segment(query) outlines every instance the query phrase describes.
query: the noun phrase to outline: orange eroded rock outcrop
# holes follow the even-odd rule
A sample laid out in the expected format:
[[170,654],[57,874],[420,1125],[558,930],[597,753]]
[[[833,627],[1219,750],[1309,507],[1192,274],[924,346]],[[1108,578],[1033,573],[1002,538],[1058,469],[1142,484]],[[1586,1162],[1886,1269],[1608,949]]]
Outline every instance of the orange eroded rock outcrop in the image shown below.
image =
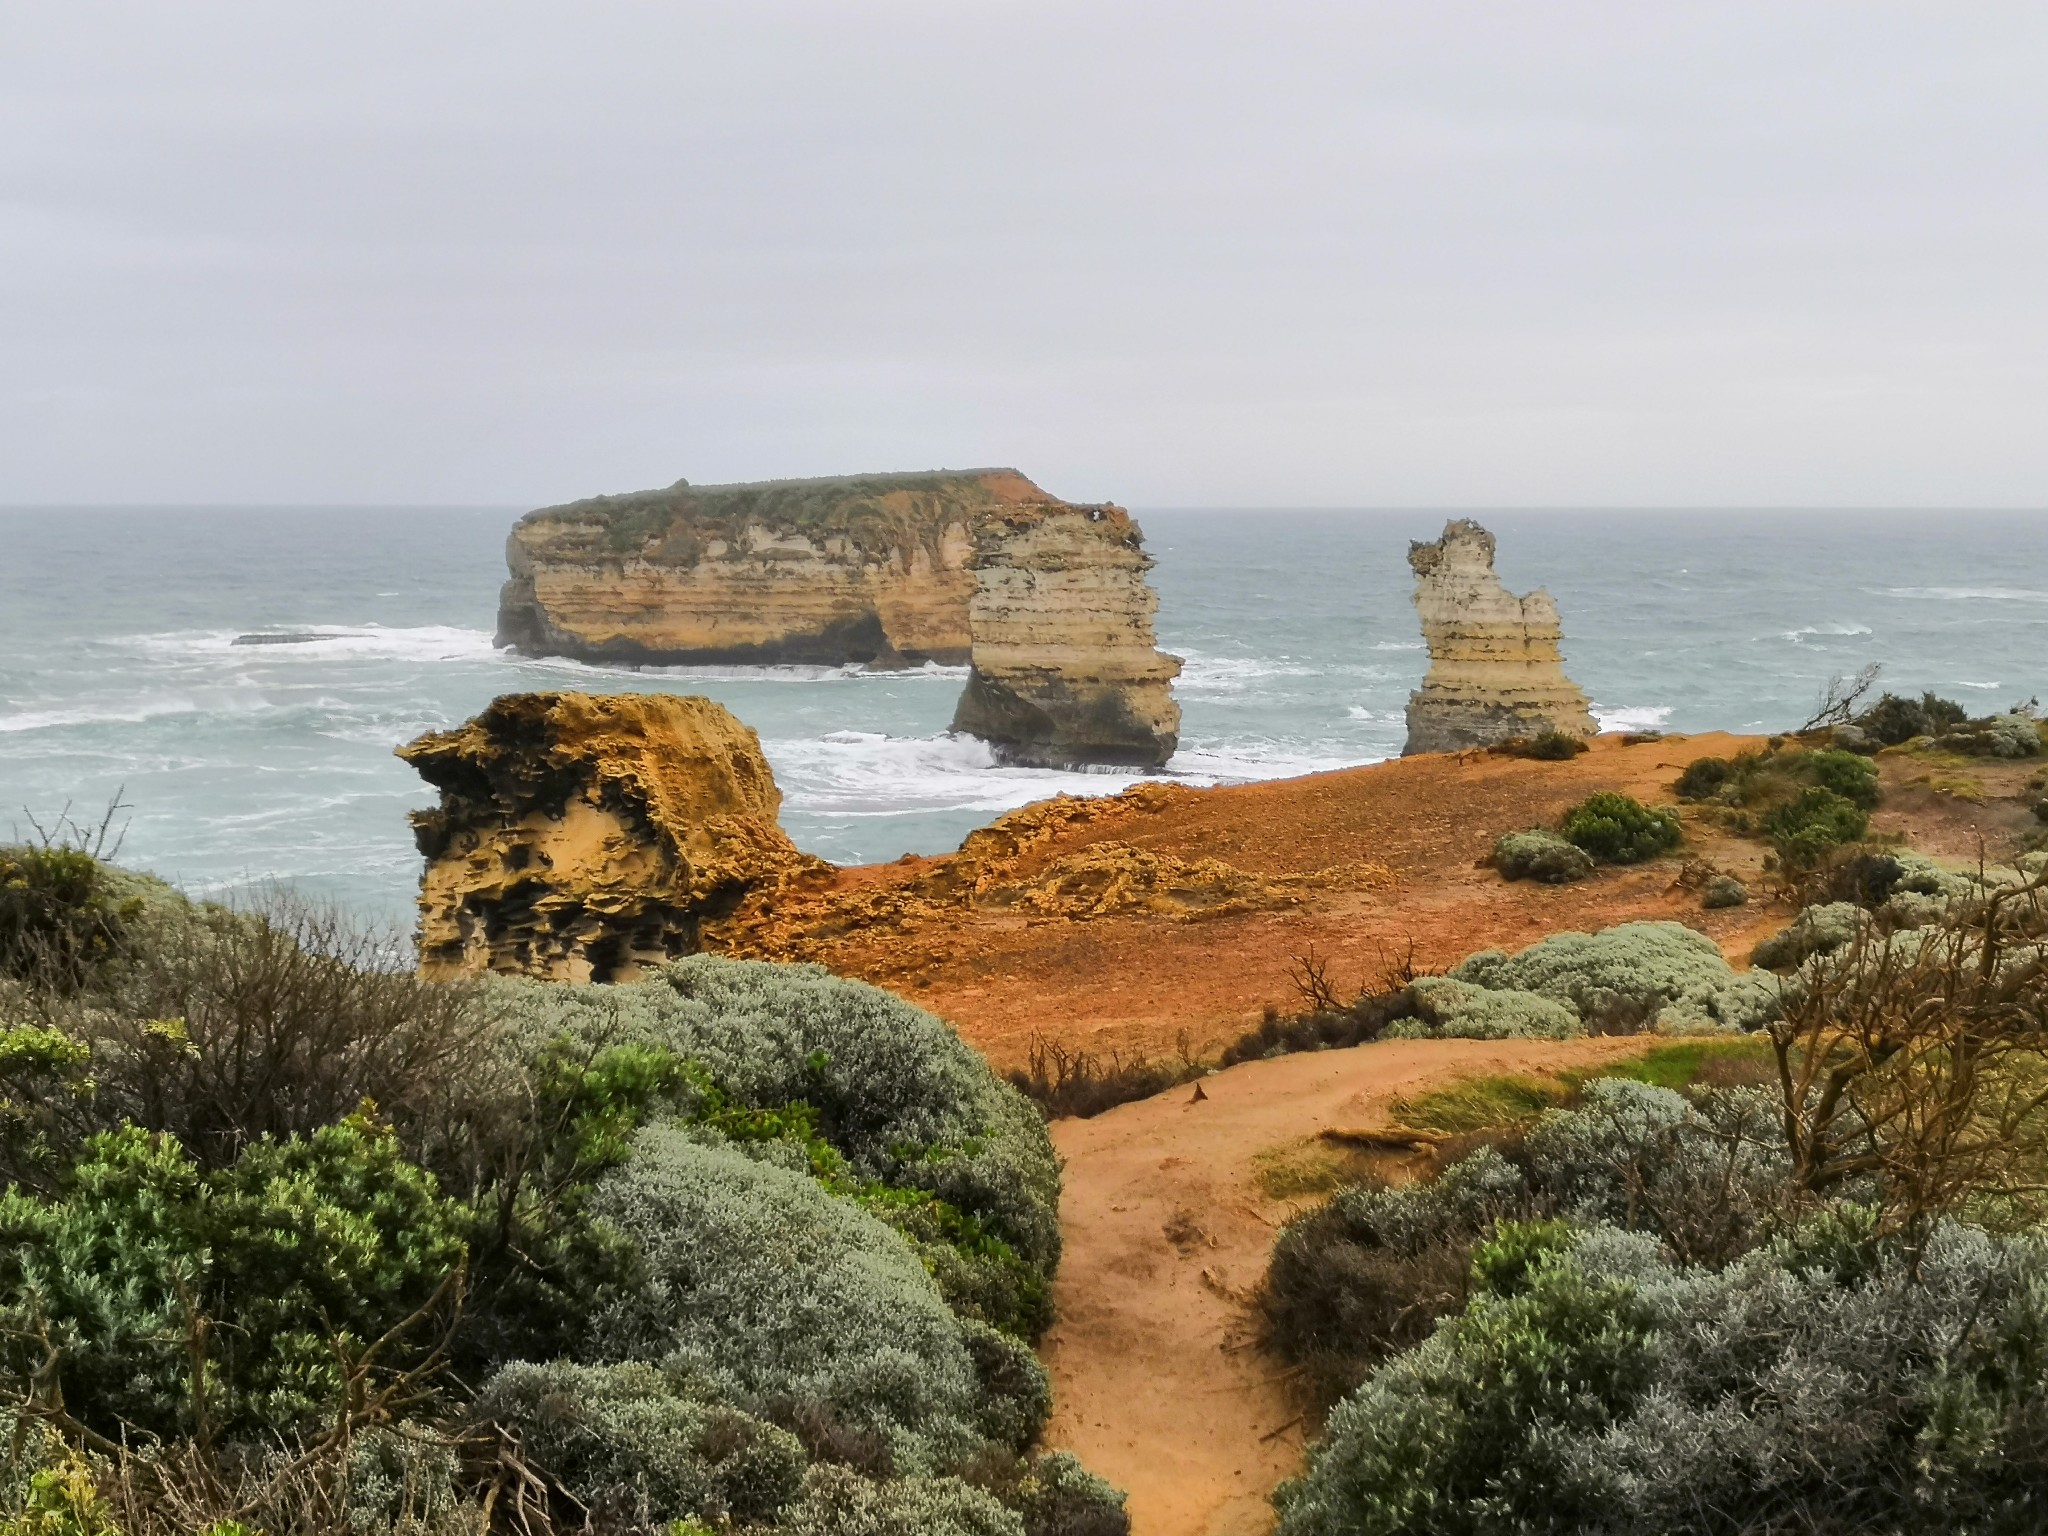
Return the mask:
[[1562,671],[1560,619],[1553,599],[1541,589],[1520,598],[1507,591],[1494,572],[1495,537],[1474,521],[1451,520],[1437,541],[1411,543],[1408,560],[1417,577],[1414,599],[1432,662],[1421,689],[1409,697],[1405,755],[1456,750],[1554,731],[1586,738],[1598,732],[1584,695]]
[[1123,508],[1046,505],[1005,507],[977,527],[970,615],[972,671],[952,728],[987,740],[1003,761],[1058,768],[1097,763],[1155,768],[1164,764],[1177,747],[1180,712],[1171,691],[1182,662],[1156,649],[1153,621],[1158,602],[1145,577],[1153,562],[1143,551],[1141,531]]
[[439,806],[412,814],[417,844],[427,860],[420,896],[420,965],[424,974],[493,971],[572,981],[626,980],[645,967],[706,947],[706,931],[731,913],[750,892],[822,865],[797,850],[778,825],[780,797],[754,732],[709,699],[660,695],[555,693],[506,695],[461,727],[424,736],[397,750],[441,793]]
[[969,608],[976,529],[991,515],[1011,506],[1065,506],[1013,470],[989,469],[692,486],[594,498],[531,512],[515,526],[507,545],[510,576],[501,595],[498,642],[526,653],[645,663],[962,664],[970,658]]

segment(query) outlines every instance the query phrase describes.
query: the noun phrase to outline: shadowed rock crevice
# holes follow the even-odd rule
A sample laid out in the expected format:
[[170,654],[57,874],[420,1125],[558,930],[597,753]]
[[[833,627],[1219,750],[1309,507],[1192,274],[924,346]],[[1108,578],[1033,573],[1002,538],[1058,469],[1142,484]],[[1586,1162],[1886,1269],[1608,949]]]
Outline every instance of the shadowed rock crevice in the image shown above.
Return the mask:
[[1598,732],[1584,695],[1561,670],[1561,623],[1553,599],[1541,589],[1519,598],[1506,590],[1494,572],[1495,537],[1475,521],[1450,521],[1438,541],[1411,543],[1408,560],[1417,577],[1414,598],[1431,661],[1422,688],[1411,695],[1407,710],[1408,736],[1403,755],[1485,746],[1553,731],[1586,738]]

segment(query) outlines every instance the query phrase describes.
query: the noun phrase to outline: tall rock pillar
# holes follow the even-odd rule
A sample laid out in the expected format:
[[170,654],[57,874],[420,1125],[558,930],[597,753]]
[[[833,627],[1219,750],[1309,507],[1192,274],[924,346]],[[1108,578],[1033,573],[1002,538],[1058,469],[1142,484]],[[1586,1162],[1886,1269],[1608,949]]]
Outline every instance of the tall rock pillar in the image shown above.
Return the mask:
[[1553,599],[1541,589],[1519,598],[1505,590],[1494,571],[1495,537],[1476,522],[1462,519],[1449,522],[1438,541],[1410,543],[1409,562],[1417,577],[1414,598],[1431,661],[1422,688],[1411,695],[1407,710],[1408,737],[1402,755],[1455,750],[1554,731],[1585,738],[1598,732],[1584,695],[1562,671],[1560,619]]
[[1112,506],[1084,507],[1049,501],[1040,505],[1006,507],[979,525],[973,566],[977,587],[969,599],[972,673],[956,711],[952,729],[987,740],[1001,761],[1029,766],[1070,767],[1098,764],[1158,769],[1177,748],[1180,713],[1171,691],[1182,662],[1156,649],[1153,621],[1157,600],[1145,577],[1153,562],[1142,550],[1142,532],[1124,509]]

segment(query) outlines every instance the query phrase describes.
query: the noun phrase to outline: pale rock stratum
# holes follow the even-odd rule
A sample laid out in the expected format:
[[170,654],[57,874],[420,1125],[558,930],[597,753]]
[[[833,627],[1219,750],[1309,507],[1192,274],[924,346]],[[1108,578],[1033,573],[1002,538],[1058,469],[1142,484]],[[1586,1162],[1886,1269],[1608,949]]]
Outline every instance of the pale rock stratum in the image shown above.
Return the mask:
[[704,947],[704,929],[730,914],[756,887],[823,864],[798,852],[779,826],[780,795],[754,732],[708,698],[644,694],[601,696],[570,692],[502,696],[460,728],[428,734],[397,750],[441,793],[438,807],[413,813],[416,841],[427,862],[420,893],[419,967],[427,976],[487,971],[579,982],[628,981],[645,969]]
[[965,664],[970,650],[968,620],[975,528],[993,510],[1016,505],[1063,505],[1013,470],[989,469],[693,486],[682,480],[667,489],[588,499],[532,512],[515,525],[506,547],[510,576],[501,594],[497,642],[528,654],[639,664]]
[[1448,522],[1438,541],[1410,543],[1409,562],[1417,577],[1414,598],[1431,662],[1421,689],[1410,695],[1404,756],[1482,746],[1552,731],[1583,738],[1598,732],[1584,695],[1562,670],[1561,624],[1554,600],[1541,588],[1520,598],[1506,590],[1494,572],[1495,537],[1475,521],[1460,519]]
[[952,729],[985,739],[1002,762],[1049,767],[1105,764],[1157,769],[1177,747],[1180,713],[1171,688],[1182,662],[1156,648],[1153,621],[1158,602],[1145,577],[1153,562],[1143,551],[1141,532],[1126,510],[1112,505],[1082,506],[1051,502],[1005,507],[980,522],[972,566],[976,586],[970,602],[971,672]]

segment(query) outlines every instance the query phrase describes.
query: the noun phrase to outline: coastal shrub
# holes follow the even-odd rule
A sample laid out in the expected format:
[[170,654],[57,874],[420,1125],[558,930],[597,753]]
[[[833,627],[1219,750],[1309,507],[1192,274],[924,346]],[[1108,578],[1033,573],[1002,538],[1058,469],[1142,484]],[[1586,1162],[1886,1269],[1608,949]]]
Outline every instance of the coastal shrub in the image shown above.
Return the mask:
[[1207,1071],[1186,1052],[1172,1058],[1070,1047],[1043,1035],[1032,1038],[1025,1067],[1005,1073],[1006,1081],[1037,1105],[1045,1119],[1089,1118],[1122,1104],[1154,1096]]
[[1834,902],[1810,906],[1800,911],[1791,924],[1761,941],[1752,949],[1752,965],[1778,971],[1794,969],[1812,956],[1833,953],[1872,931],[1873,925],[1868,913],[1853,902]]
[[1677,815],[1670,810],[1649,808],[1625,793],[1602,791],[1566,811],[1560,827],[1565,838],[1600,862],[1621,864],[1642,862],[1677,848],[1682,836]]
[[[165,1436],[194,1432],[195,1359],[204,1357],[211,1416],[219,1429],[262,1431],[304,1426],[331,1410],[342,1390],[341,1358],[364,1350],[446,1291],[465,1256],[466,1212],[440,1194],[432,1177],[406,1161],[389,1129],[357,1116],[303,1138],[253,1143],[228,1169],[204,1170],[175,1140],[131,1127],[95,1136],[58,1196],[0,1193],[0,1314],[17,1341],[48,1335],[62,1357],[62,1385],[71,1413],[110,1438],[130,1429]],[[425,1326],[387,1346],[385,1363],[398,1366],[426,1349]]]
[[1968,755],[2012,759],[2039,756],[2043,745],[2038,721],[2030,714],[2010,713],[1968,722],[1937,737],[1934,744],[1939,748]]
[[630,1160],[598,1181],[592,1213],[633,1242],[638,1258],[634,1280],[590,1319],[579,1352],[591,1363],[646,1361],[708,1380],[727,1398],[798,1430],[812,1411],[874,1441],[886,1467],[913,1475],[950,1465],[982,1444],[979,1375],[961,1324],[900,1236],[873,1216],[830,1194],[806,1174],[756,1160],[733,1148],[704,1145],[679,1130],[651,1126],[636,1134]]
[[1300,1372],[1309,1401],[1323,1409],[1356,1387],[1375,1363],[1428,1337],[1436,1320],[1464,1303],[1472,1249],[1496,1221],[1529,1209],[1525,1176],[1492,1148],[1482,1148],[1428,1183],[1394,1189],[1352,1187],[1287,1224],[1276,1241],[1258,1297],[1264,1326],[1272,1345]]
[[1898,745],[1917,737],[1935,735],[1962,724],[1969,716],[1961,705],[1940,698],[1930,691],[1917,701],[1885,692],[1875,704],[1855,717],[1854,725],[1877,743],[1885,746]]
[[1743,906],[1748,902],[1750,894],[1747,886],[1740,879],[1727,875],[1718,875],[1709,879],[1702,889],[1701,906],[1708,911]]
[[1541,761],[1561,761],[1568,760],[1589,750],[1589,744],[1581,737],[1552,729],[1530,737],[1519,737],[1498,743],[1489,749],[1493,754]]
[[54,1015],[90,1052],[97,1129],[129,1123],[173,1135],[205,1167],[227,1166],[254,1140],[309,1135],[371,1101],[415,1155],[444,1134],[445,1105],[487,1055],[492,1026],[471,983],[426,983],[396,964],[385,937],[334,912],[275,896],[246,911],[158,898],[126,919],[123,958]]
[[508,1365],[485,1384],[471,1410],[474,1418],[514,1433],[525,1457],[555,1479],[601,1523],[641,1527],[695,1518],[710,1523],[770,1524],[799,1495],[808,1461],[796,1437],[644,1363],[593,1367],[559,1363]]
[[801,1499],[787,1511],[777,1529],[781,1536],[1029,1536],[1021,1516],[989,1494],[955,1477],[907,1478],[875,1483],[843,1467],[815,1467],[806,1482]]
[[1834,847],[1862,839],[1869,824],[1864,810],[1832,790],[1816,785],[1804,789],[1794,800],[1776,807],[1763,817],[1762,828],[1786,867],[1797,870],[1812,868]]
[[[1842,1214],[1822,1213],[1801,1230],[1718,1269],[1677,1263],[1651,1239],[1597,1226],[1561,1244],[1521,1241],[1525,1254],[1481,1250],[1471,1303],[1422,1345],[1384,1364],[1335,1413],[1305,1475],[1279,1492],[1280,1536],[1563,1529],[1726,1536],[1765,1530],[1981,1532],[2032,1529],[2048,1514],[2042,1479],[2048,1468],[2048,1380],[2038,1368],[2038,1341],[2048,1329],[2048,1252],[2035,1236],[2004,1238],[1945,1222],[1916,1256]],[[1513,1248],[1520,1234],[1502,1233],[1493,1248]]]
[[39,980],[58,987],[73,987],[117,953],[128,921],[136,914],[138,898],[119,889],[119,876],[84,849],[63,844],[0,846],[0,975]]
[[1020,1517],[1025,1536],[1129,1536],[1130,1524],[1123,1494],[1087,1470],[1070,1452],[1057,1452],[1033,1457],[983,1457],[962,1471],[962,1480],[988,1493]]
[[1877,807],[1881,797],[1877,767],[1867,759],[1850,752],[1831,749],[1820,749],[1804,753],[1803,766],[1815,785],[1835,793],[1855,806],[1866,811]]
[[1418,978],[1409,988],[1415,1003],[1417,1017],[1390,1024],[1384,1033],[1393,1038],[1568,1038],[1586,1033],[1580,1016],[1574,1008],[1534,992],[1508,988],[1491,988],[1447,977]]
[[763,1111],[801,1103],[817,1111],[817,1133],[846,1159],[857,1176],[900,1188],[924,1189],[979,1221],[1048,1273],[1058,1254],[1058,1166],[1040,1113],[938,1018],[879,989],[831,976],[821,968],[697,956],[676,962],[641,983],[599,988],[505,980],[493,984],[493,999],[527,1052],[564,1035],[594,1044],[647,1044],[700,1067],[736,1107]]
[[1593,873],[1594,859],[1578,846],[1555,833],[1540,828],[1503,834],[1494,844],[1493,863],[1506,880],[1526,878],[1549,884],[1562,884],[1582,879]]
[[1734,772],[1733,766],[1726,760],[1718,757],[1706,756],[1694,760],[1683,770],[1672,788],[1679,799],[1691,801],[1705,800],[1715,795],[1728,783]]
[[1625,1033],[1652,1027],[1678,1032],[1758,1029],[1776,1013],[1775,990],[1766,983],[1734,972],[1708,936],[1674,922],[1635,922],[1588,934],[1571,931],[1552,935],[1511,956],[1493,949],[1468,956],[1448,973],[1452,979],[1488,989],[1532,992],[1573,1008],[1590,1033]]

